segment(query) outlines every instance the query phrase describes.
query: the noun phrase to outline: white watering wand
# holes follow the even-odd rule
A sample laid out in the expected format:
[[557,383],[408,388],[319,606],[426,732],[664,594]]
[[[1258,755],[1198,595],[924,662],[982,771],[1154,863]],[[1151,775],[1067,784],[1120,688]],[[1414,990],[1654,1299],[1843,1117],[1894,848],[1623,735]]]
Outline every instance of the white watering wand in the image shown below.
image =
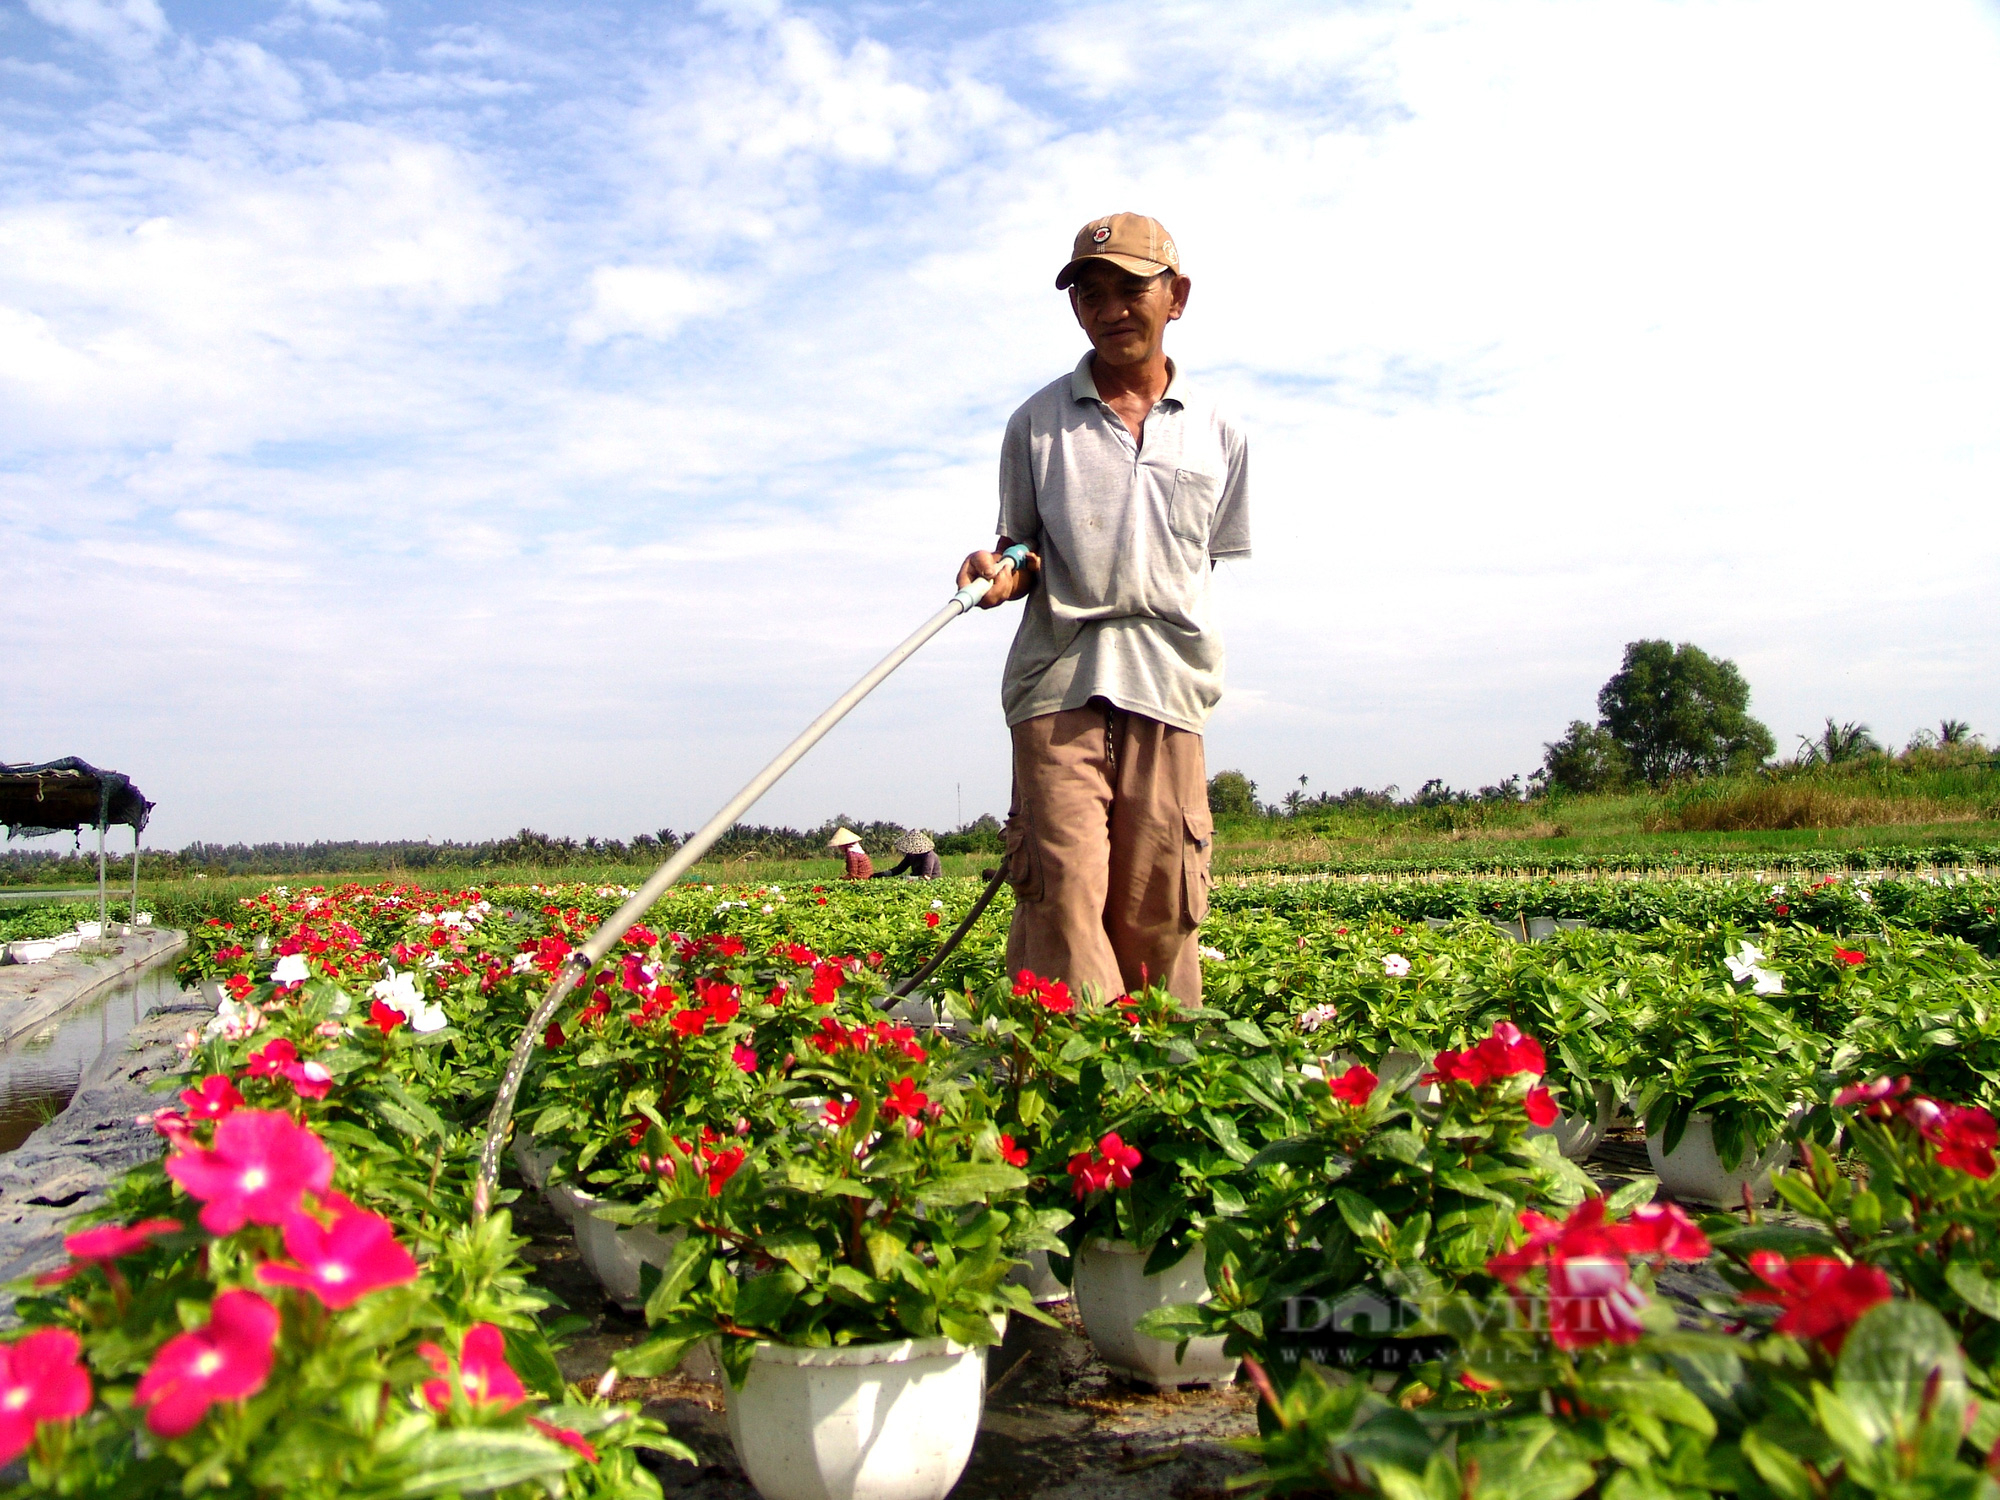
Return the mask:
[[[828,707],[648,877],[642,886],[568,955],[517,1041],[490,1113],[482,1149],[474,1198],[475,1212],[485,1215],[498,1179],[500,1156],[521,1082],[547,1026],[581,979],[614,948],[627,931],[788,771],[854,707],[940,631],[976,605],[991,590],[993,580],[975,578]],[[1000,568],[1019,570],[1029,553],[1025,545],[1014,545],[1000,555]]]

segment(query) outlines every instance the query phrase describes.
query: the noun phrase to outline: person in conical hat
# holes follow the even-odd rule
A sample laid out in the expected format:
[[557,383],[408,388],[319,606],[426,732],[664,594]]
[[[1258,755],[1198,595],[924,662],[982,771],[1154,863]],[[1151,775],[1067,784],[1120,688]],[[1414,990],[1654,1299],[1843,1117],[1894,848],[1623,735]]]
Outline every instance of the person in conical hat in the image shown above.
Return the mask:
[[844,826],[839,826],[829,841],[828,848],[843,855],[846,867],[842,878],[849,880],[868,880],[874,874],[872,862],[862,846],[860,836]]
[[892,844],[894,851],[904,856],[901,862],[892,869],[876,872],[873,878],[904,876],[923,879],[935,879],[941,875],[941,864],[932,839],[927,833],[919,830],[905,833]]

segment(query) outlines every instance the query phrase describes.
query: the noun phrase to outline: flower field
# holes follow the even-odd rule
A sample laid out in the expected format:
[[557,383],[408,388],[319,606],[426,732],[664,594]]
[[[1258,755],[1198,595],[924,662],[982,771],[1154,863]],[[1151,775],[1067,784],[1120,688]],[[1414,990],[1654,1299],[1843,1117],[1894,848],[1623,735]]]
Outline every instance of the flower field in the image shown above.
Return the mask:
[[[883,1014],[889,984],[930,957],[977,893],[969,881],[676,889],[596,971],[541,1039],[513,1124],[521,1164],[602,1222],[651,1232],[640,1288],[650,1336],[619,1356],[616,1376],[659,1374],[705,1345],[740,1385],[765,1347],[838,1348],[910,1339],[991,1345],[1008,1316],[1046,1318],[1010,1271],[1039,1254],[1065,1279],[1104,1241],[1138,1246],[1153,1273],[1200,1254],[1209,1297],[1157,1307],[1138,1326],[1166,1344],[1216,1339],[1267,1394],[1258,1451],[1278,1491],[1429,1495],[1985,1495],[2000,1424],[2000,1185],[1994,1175],[2000,1060],[1992,881],[1828,876],[1775,885],[1739,878],[1277,884],[1217,890],[1199,1010],[1157,993],[1101,998],[1000,968],[1004,912],[978,926],[931,991],[955,1024],[925,1029]],[[607,886],[440,892],[383,886],[271,891],[200,920],[182,972],[225,989],[215,1020],[185,1039],[186,1077],[154,1118],[165,1152],[69,1241],[70,1263],[22,1295],[23,1333],[0,1347],[0,1458],[26,1457],[28,1493],[297,1495],[659,1494],[640,1452],[686,1453],[616,1389],[565,1387],[554,1354],[571,1328],[530,1284],[504,1192],[477,1214],[478,1143],[513,1041],[554,971],[625,893]],[[1551,1134],[1607,1102],[1630,1111],[1669,1153],[1699,1121],[1727,1166],[1791,1138],[1802,1164],[1777,1178],[1783,1213],[1703,1212],[1656,1199],[1648,1180],[1603,1197]],[[1657,1278],[1705,1267],[1705,1312],[1655,1296]],[[1360,1298],[1397,1314],[1356,1331],[1304,1316]],[[1494,925],[1530,915],[1584,924],[1526,944]]]

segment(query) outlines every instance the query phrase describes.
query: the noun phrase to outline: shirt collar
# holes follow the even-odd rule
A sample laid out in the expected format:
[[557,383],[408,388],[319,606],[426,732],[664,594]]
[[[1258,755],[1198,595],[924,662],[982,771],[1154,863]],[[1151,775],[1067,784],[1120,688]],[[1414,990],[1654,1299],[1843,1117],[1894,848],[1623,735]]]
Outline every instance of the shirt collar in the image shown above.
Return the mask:
[[[1093,352],[1086,352],[1080,359],[1072,374],[1070,383],[1073,400],[1098,402],[1102,399],[1092,373]],[[1170,356],[1168,361],[1169,379],[1168,386],[1160,399],[1184,408],[1189,395],[1188,383]]]

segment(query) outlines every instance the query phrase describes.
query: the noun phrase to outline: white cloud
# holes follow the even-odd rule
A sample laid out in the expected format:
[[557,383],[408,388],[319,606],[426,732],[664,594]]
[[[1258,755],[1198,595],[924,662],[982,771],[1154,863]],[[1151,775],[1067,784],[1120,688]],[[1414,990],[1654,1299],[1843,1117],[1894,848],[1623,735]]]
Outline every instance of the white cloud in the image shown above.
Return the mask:
[[[2000,131],[2000,45],[1990,13],[1942,2],[1884,25],[1859,4],[1197,5],[1009,12],[945,35],[762,4],[604,18],[556,10],[369,17],[367,44],[314,25],[128,46],[68,106],[31,127],[0,204],[0,548],[36,588],[0,598],[0,650],[74,686],[59,702],[0,697],[13,757],[77,752],[130,769],[161,803],[160,838],[496,833],[528,822],[579,833],[694,823],[946,592],[955,557],[988,534],[997,433],[1008,409],[1073,361],[1079,339],[1050,283],[1076,224],[1113,207],[1155,212],[1173,227],[1197,284],[1176,357],[1225,395],[1253,432],[1258,557],[1217,575],[1234,689],[1211,727],[1210,758],[1276,784],[1481,783],[1530,766],[1641,634],[1692,640],[1740,660],[1782,744],[1832,711],[1895,735],[1946,712],[2000,730],[1990,662],[1997,478],[2000,205],[1983,146]],[[983,614],[948,631],[775,793],[758,817],[813,821],[835,807],[942,824],[1004,803],[1007,763],[994,686],[1011,619]],[[215,735],[254,700],[258,737]]]
[[170,29],[157,0],[25,0],[29,12],[47,24],[120,56],[133,57],[145,54],[168,36]]
[[602,266],[590,273],[590,307],[570,324],[571,338],[588,345],[628,332],[657,340],[670,338],[690,318],[719,313],[730,305],[732,288],[720,278],[692,275],[669,266]]

